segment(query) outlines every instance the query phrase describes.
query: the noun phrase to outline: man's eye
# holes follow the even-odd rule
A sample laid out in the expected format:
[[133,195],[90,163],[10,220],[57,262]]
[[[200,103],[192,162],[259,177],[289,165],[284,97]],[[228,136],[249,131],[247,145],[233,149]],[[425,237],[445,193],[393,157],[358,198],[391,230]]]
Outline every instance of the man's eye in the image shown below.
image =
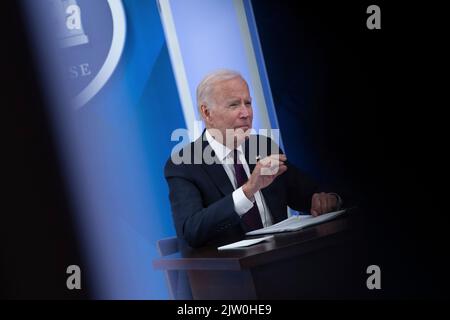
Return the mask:
[[237,103],[233,103],[229,105],[231,106],[229,107],[235,107],[239,105]]

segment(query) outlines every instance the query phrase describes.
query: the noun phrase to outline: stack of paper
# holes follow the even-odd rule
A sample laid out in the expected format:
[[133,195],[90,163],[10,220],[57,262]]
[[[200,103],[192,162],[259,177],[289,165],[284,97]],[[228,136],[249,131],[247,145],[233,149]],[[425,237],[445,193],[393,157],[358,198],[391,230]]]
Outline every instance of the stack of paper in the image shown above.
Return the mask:
[[218,250],[234,249],[238,248],[247,247],[260,242],[273,238],[273,236],[267,236],[265,237],[261,237],[263,238],[244,240],[240,241],[230,244],[224,246],[218,247]]
[[344,210],[337,211],[328,213],[315,217],[311,215],[305,215],[293,216],[289,218],[271,226],[245,233],[248,235],[255,235],[272,233],[276,233],[290,231],[296,231],[306,227],[324,222],[334,218],[339,215],[345,212]]

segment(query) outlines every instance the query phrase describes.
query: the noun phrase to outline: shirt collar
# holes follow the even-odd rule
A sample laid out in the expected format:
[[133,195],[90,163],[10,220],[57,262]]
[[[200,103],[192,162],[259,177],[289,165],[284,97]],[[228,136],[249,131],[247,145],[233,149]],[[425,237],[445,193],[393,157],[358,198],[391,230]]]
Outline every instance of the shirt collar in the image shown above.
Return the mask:
[[[229,156],[229,155],[233,150],[224,145],[216,140],[209,132],[207,128],[205,134],[205,135],[208,142],[212,148],[215,153],[215,154],[221,162],[223,162],[225,158]],[[244,151],[242,149],[242,144],[237,147],[238,152],[239,151],[240,152]]]

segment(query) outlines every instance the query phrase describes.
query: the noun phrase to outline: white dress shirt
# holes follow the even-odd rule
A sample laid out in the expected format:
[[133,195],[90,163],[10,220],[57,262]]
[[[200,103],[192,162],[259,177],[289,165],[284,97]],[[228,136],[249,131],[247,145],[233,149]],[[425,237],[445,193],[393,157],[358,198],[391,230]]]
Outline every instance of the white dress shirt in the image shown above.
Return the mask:
[[[254,202],[247,198],[244,193],[242,187],[237,188],[237,183],[234,168],[233,150],[224,145],[213,138],[207,129],[205,133],[208,142],[214,151],[217,158],[219,159],[235,190],[232,195],[235,210],[241,217],[253,207]],[[253,194],[261,217],[262,223],[264,227],[271,225],[272,221],[269,209],[261,192],[259,191]],[[250,169],[243,153],[242,147],[241,145],[237,148],[239,160],[243,166],[248,178],[250,175]]]

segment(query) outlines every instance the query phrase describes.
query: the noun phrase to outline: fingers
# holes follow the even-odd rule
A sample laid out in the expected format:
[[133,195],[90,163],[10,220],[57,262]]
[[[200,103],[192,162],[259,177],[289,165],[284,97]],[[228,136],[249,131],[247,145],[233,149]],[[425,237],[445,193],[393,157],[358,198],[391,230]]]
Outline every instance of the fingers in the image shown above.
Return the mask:
[[287,170],[287,166],[283,162],[275,160],[271,161],[261,165],[261,175],[270,176],[277,176],[283,173]]
[[321,210],[320,197],[318,193],[314,193],[316,194],[313,194],[311,204],[311,215],[316,216],[320,215],[321,214]]
[[277,172],[275,177],[276,177],[282,174],[288,170],[287,166],[283,164],[279,166],[279,168],[278,172]]
[[279,165],[278,168],[277,168],[273,171],[271,172],[276,172],[270,175],[268,175],[274,179],[282,174],[288,170],[286,169],[288,169],[286,165]]
[[287,169],[285,162],[287,159],[285,155],[281,154],[273,154],[259,161],[258,163],[261,167],[261,175],[271,176],[273,175],[275,179],[275,177],[285,172]]
[[320,203],[322,203],[322,211],[323,209],[322,213],[325,213],[330,212],[330,200],[328,194],[324,194],[323,197],[324,200]]
[[287,159],[285,155],[281,154],[273,154],[271,155],[266,157],[260,160],[259,163],[263,164],[279,162],[285,163],[284,162],[288,160]]
[[286,155],[271,155],[257,162],[256,166],[251,175],[249,179],[249,183],[252,187],[253,193],[259,190],[268,186],[274,181],[276,177],[282,174],[287,171],[287,165],[283,162],[287,160]]
[[282,162],[287,161],[287,157],[283,154],[272,154],[269,156],[265,158],[270,158],[276,160],[282,161],[284,161]]
[[338,205],[338,197],[334,194],[327,194],[328,204],[328,211],[333,211],[337,209]]
[[315,216],[326,213],[331,211],[335,208],[337,204],[337,200],[335,196],[323,192],[321,193],[317,193],[313,194],[311,202],[311,213],[314,217]]

